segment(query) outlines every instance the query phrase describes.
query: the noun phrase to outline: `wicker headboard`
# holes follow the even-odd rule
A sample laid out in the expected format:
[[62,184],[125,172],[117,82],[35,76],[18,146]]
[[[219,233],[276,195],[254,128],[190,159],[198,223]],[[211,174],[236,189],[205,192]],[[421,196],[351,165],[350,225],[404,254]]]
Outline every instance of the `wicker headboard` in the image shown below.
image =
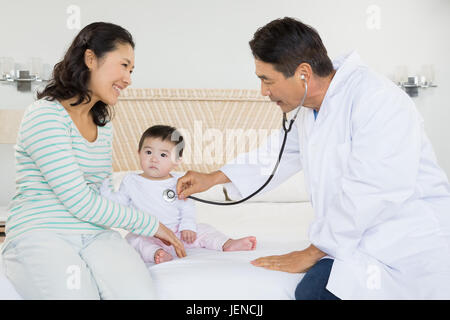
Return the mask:
[[113,171],[120,171],[140,170],[137,154],[138,143],[142,133],[150,126],[158,124],[164,124],[173,126],[180,130],[185,139],[186,144],[183,156],[185,162],[177,169],[181,171],[192,170],[207,172],[218,169],[226,162],[235,157],[238,153],[252,149],[261,143],[267,135],[281,126],[281,110],[269,99],[264,97],[256,90],[243,90],[193,89],[127,89],[122,93],[118,102],[114,108]]
[[[138,143],[142,133],[149,127],[156,124],[166,124],[178,128],[182,133],[186,141],[186,145],[183,156],[185,162],[178,169],[184,171],[190,169],[204,172],[208,172],[220,168],[227,160],[231,160],[239,153],[255,148],[273,130],[281,127],[281,110],[269,99],[261,96],[258,90],[185,89],[128,89],[123,91],[114,109],[115,115],[113,119],[114,130],[113,153],[113,171],[132,171],[140,169],[137,154]],[[0,143],[14,144],[23,114],[24,110],[13,110],[1,109],[0,114]]]

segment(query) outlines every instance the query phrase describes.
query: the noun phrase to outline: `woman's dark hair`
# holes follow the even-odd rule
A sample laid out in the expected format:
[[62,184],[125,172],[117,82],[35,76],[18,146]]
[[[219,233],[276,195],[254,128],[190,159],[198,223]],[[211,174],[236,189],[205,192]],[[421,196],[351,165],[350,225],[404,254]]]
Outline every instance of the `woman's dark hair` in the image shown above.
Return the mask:
[[177,153],[175,157],[182,157],[183,151],[185,145],[183,137],[179,131],[175,128],[170,126],[164,125],[156,125],[149,128],[143,133],[139,142],[138,151],[139,152],[141,151],[144,143],[145,139],[150,138],[159,138],[163,141],[169,141],[173,143],[176,148]]
[[333,66],[325,48],[319,35],[315,29],[292,18],[287,17],[272,21],[256,31],[253,38],[249,43],[254,57],[264,62],[273,64],[275,69],[283,74],[287,78],[293,76],[298,66],[302,63],[308,63],[315,74],[321,77],[329,75],[333,70]]
[[[100,22],[95,22],[83,28],[78,34],[65,54],[64,59],[54,66],[52,78],[49,83],[42,92],[38,92],[37,99],[45,98],[52,101],[56,99],[60,100],[64,100],[76,97],[79,99],[71,106],[76,106],[86,101],[91,102],[91,93],[88,87],[90,76],[90,72],[84,61],[85,51],[88,49],[92,50],[98,59],[102,58],[106,53],[113,51],[117,48],[117,44],[130,44],[134,50],[135,45],[131,35],[127,30],[115,24]],[[101,101],[99,101],[92,107],[91,111],[95,124],[99,126],[103,126],[111,120],[112,116],[108,105]]]

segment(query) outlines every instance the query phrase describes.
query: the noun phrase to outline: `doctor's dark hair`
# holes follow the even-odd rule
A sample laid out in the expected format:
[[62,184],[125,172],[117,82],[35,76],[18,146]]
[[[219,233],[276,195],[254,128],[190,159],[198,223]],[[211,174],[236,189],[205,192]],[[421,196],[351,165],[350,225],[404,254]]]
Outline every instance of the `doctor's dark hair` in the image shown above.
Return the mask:
[[[49,83],[42,92],[38,92],[37,97],[39,99],[45,98],[50,101],[59,100],[66,100],[76,97],[77,101],[70,106],[76,106],[81,104],[86,101],[91,102],[91,92],[88,87],[90,76],[90,72],[85,63],[85,51],[88,49],[92,50],[98,59],[103,58],[107,53],[115,50],[118,44],[129,44],[134,49],[135,45],[131,34],[123,28],[115,24],[102,22],[96,22],[86,26],[79,32],[66,52],[62,61],[58,62],[54,67],[52,77]],[[111,108],[105,103],[99,100],[90,111],[97,126],[104,126],[112,119]]]
[[308,63],[315,74],[321,77],[325,77],[333,72],[333,66],[326,49],[317,31],[313,28],[301,22],[289,17],[281,19],[277,19],[258,29],[255,33],[253,38],[249,43],[254,58],[264,62],[273,64],[275,69],[280,72],[287,78],[293,76],[298,66],[302,63]]
[[177,152],[176,157],[182,157],[185,144],[184,139],[180,132],[175,128],[170,126],[164,125],[156,125],[149,128],[143,133],[139,142],[138,151],[139,152],[141,151],[144,143],[145,139],[150,138],[159,138],[163,141],[167,141],[172,142],[175,147]]

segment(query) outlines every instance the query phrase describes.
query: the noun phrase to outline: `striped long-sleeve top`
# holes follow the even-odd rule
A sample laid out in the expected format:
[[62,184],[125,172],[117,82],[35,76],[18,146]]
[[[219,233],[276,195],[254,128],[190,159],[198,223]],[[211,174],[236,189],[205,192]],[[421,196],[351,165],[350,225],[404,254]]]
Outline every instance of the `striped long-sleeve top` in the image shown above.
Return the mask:
[[82,136],[64,107],[58,101],[36,100],[26,110],[19,131],[15,148],[16,168],[16,192],[10,205],[6,226],[6,237],[5,244],[16,237],[33,230],[46,230],[57,233],[95,233],[108,228],[122,228],[139,235],[151,236],[155,234],[159,225],[158,219],[147,213],[116,203],[101,196],[99,190],[103,180],[110,177],[112,173],[112,141],[113,133],[111,121],[103,127],[98,127],[97,139],[91,143]]

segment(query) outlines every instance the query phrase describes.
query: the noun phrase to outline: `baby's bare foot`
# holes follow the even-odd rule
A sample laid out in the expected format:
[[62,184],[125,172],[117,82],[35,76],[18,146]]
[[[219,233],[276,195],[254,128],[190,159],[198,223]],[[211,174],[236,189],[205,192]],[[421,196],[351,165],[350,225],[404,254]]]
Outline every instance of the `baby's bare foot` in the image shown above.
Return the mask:
[[156,264],[169,261],[173,259],[172,255],[168,253],[162,249],[158,249],[155,254],[154,259]]
[[256,238],[253,236],[248,236],[250,237],[246,237],[239,239],[231,239],[227,240],[223,246],[223,251],[237,251],[254,250],[256,247]]

